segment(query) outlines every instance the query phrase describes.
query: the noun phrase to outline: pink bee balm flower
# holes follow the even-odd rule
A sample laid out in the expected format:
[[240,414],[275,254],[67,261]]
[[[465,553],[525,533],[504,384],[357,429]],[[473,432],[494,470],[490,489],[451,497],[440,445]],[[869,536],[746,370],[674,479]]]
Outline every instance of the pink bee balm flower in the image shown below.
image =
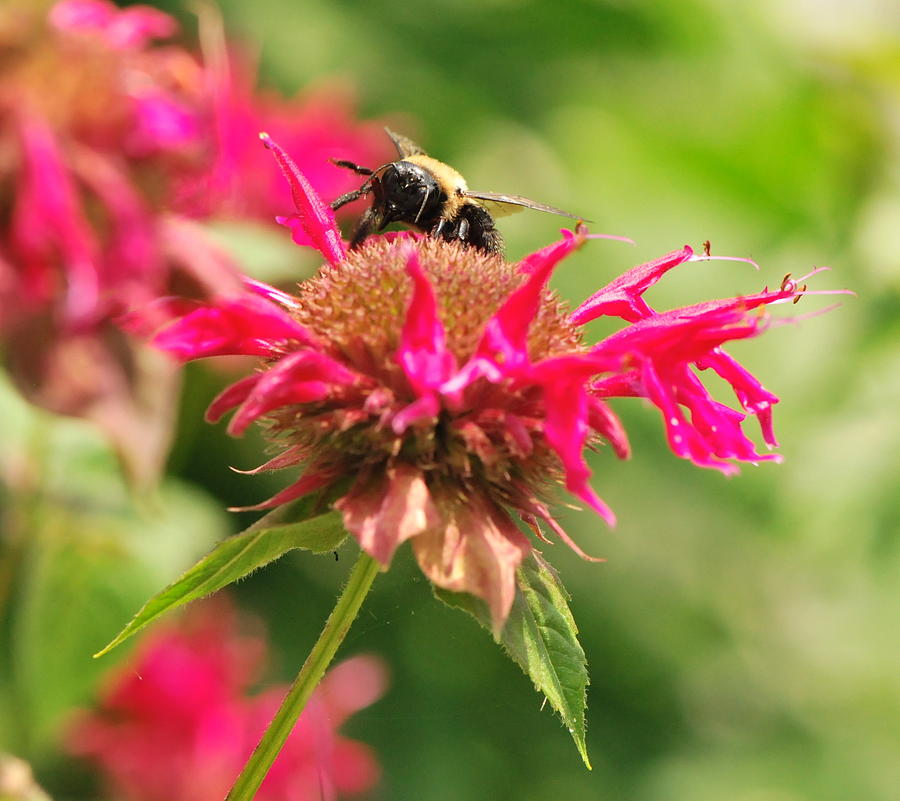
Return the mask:
[[333,165],[330,158],[345,158],[364,163],[384,163],[390,156],[381,124],[356,121],[354,94],[349,87],[335,83],[318,84],[289,99],[256,90],[253,71],[244,58],[226,52],[222,42],[221,51],[210,65],[208,77],[215,128],[215,157],[206,173],[188,177],[182,189],[182,206],[194,214],[253,218],[270,222],[290,204],[290,194],[259,144],[257,134],[261,125],[274,133],[298,158],[300,166],[318,193],[331,200],[356,187],[355,175]]
[[[269,684],[264,692],[250,696],[248,689],[259,681],[267,654],[263,636],[239,632],[242,622],[230,604],[217,599],[190,610],[179,625],[163,626],[145,639],[129,662],[108,678],[96,710],[81,713],[69,728],[67,750],[95,762],[113,797],[128,801],[214,801],[223,798],[270,720],[287,687]],[[316,691],[257,795],[259,801],[310,801],[356,794],[371,789],[380,778],[376,758],[367,746],[339,735],[338,729],[352,714],[374,702],[385,692],[386,678],[382,663],[371,657],[357,656],[334,667]]]
[[231,267],[193,224],[170,213],[169,202],[175,174],[202,167],[204,156],[203,66],[187,51],[160,43],[177,28],[173,18],[145,5],[121,9],[106,0],[65,0],[53,6],[45,22],[38,9],[14,5],[0,12],[18,20],[20,37],[5,41],[0,87],[0,269],[0,340],[5,365],[26,398],[46,409],[95,421],[113,441],[133,479],[146,484],[158,473],[168,443],[176,384],[171,368],[136,351],[111,322],[124,309],[147,302],[168,291],[177,273],[186,285],[223,287],[238,282]]
[[[628,271],[572,312],[546,285],[558,263],[588,239],[583,228],[516,263],[453,243],[406,235],[371,237],[357,250],[347,252],[331,213],[283,150],[264,136],[291,185],[298,213],[284,222],[319,249],[329,262],[293,296],[250,282],[247,293],[197,307],[169,306],[174,320],[154,337],[155,345],[185,360],[230,353],[262,356],[261,369],[224,391],[208,409],[211,422],[234,408],[228,431],[238,435],[254,422],[262,423],[280,452],[260,470],[302,466],[300,478],[256,509],[272,507],[324,489],[360,546],[386,568],[398,546],[409,539],[422,571],[439,587],[481,597],[489,606],[496,632],[502,627],[514,599],[516,570],[533,546],[514,520],[519,517],[542,540],[546,529],[585,556],[551,515],[548,505],[557,482],[612,524],[614,515],[592,488],[583,449],[605,443],[622,459],[629,455],[627,436],[607,400],[619,396],[644,398],[661,410],[672,451],[698,465],[733,472],[733,461],[768,461],[741,429],[746,416],[758,417],[766,444],[775,446],[770,412],[777,399],[722,349],[729,340],[756,336],[768,326],[762,307],[798,298],[803,290],[787,278],[777,290],[657,313],[642,299],[645,291],[676,265],[700,259],[687,247]],[[581,325],[603,314],[623,319],[625,327],[594,345],[584,340]],[[711,369],[734,388],[739,409],[713,400],[697,372]]]
[[[257,114],[323,162],[323,151],[365,160],[380,152],[382,137],[372,127],[355,124],[348,98],[321,95],[290,103],[272,96],[260,97],[245,74],[226,68],[224,55],[209,65],[183,47],[164,42],[178,32],[173,17],[143,4],[120,8],[108,0],[63,0],[52,7],[45,21],[39,11],[15,4],[0,11],[0,30],[7,17],[17,23],[3,42],[3,68],[0,72],[0,321],[0,343],[6,367],[26,397],[43,408],[96,421],[111,438],[137,481],[151,481],[164,458],[176,393],[170,366],[157,364],[132,348],[112,322],[118,314],[171,292],[174,285],[193,287],[199,295],[240,284],[230,264],[189,218],[248,211],[235,204],[236,171],[255,216],[275,221],[270,184],[280,178],[270,162],[258,168]],[[316,177],[318,191],[338,194],[346,189],[347,173],[327,163]],[[203,204],[191,201],[201,191]]]

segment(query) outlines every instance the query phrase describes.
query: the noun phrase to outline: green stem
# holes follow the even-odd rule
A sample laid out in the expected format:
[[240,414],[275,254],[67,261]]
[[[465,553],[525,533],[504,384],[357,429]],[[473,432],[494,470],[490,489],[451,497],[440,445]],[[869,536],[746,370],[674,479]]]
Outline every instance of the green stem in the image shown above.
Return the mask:
[[278,711],[228,794],[226,801],[251,801],[281,749],[355,619],[379,569],[378,563],[361,550],[347,583],[324,627]]

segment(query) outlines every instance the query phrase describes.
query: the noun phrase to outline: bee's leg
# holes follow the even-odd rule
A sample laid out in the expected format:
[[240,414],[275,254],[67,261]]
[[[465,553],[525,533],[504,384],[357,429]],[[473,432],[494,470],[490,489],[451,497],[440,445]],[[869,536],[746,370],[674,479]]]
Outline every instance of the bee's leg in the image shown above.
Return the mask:
[[358,248],[367,237],[381,226],[382,217],[371,207],[364,212],[354,232],[349,247],[352,250]]
[[370,176],[373,175],[374,171],[368,168],[359,165],[351,161],[343,159],[335,159],[333,158],[329,160],[336,166],[350,170],[360,175]]
[[463,217],[459,221],[458,228],[456,232],[456,238],[463,243],[467,243],[470,229],[470,224],[467,218]]
[[330,203],[332,210],[336,210],[349,203],[367,194],[369,189],[368,185],[364,185],[360,189],[345,193]]
[[447,229],[449,221],[445,218],[441,217],[435,226],[431,229],[430,236],[435,239],[442,238],[447,239],[452,238],[452,232]]

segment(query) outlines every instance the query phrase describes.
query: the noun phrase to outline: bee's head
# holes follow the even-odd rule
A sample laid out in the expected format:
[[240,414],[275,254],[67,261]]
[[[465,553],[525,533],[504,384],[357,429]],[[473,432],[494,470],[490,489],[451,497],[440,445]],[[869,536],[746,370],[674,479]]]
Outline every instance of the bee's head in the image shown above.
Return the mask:
[[433,220],[439,215],[446,198],[443,194],[435,177],[428,171],[419,165],[406,161],[397,161],[385,166],[374,175],[370,186],[374,196],[373,207],[379,211],[381,216],[379,231],[391,222],[397,221],[415,225],[429,220]]

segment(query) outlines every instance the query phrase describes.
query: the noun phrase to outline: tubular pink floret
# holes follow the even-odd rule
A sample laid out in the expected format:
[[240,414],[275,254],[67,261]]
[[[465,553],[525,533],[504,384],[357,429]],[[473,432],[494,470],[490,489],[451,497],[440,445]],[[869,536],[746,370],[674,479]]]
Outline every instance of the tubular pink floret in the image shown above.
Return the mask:
[[641,379],[647,398],[659,408],[664,420],[668,440],[671,449],[678,456],[692,461],[699,466],[718,469],[726,475],[734,475],[737,471],[737,467],[714,456],[705,440],[697,429],[687,421],[678,404],[671,389],[665,385],[653,367],[652,363],[648,361],[643,364]]
[[188,360],[221,355],[245,355],[268,356],[275,354],[287,341],[315,347],[318,343],[311,334],[278,307],[258,296],[248,295],[240,298],[223,299],[218,306],[202,306],[168,325],[152,339],[152,345],[182,360]]
[[528,275],[526,282],[512,293],[497,312],[487,321],[482,338],[473,359],[484,359],[492,361],[506,374],[528,364],[527,335],[538,310],[544,289],[553,271],[560,261],[583,243],[583,235],[563,230],[563,239],[527,257],[520,262],[519,269]]
[[295,297],[266,283],[244,276],[243,275],[242,280],[243,285],[250,291],[261,296],[285,309],[289,309],[296,308],[297,302]]
[[291,158],[267,133],[263,132],[258,135],[265,147],[272,152],[281,170],[289,184],[300,224],[314,245],[331,264],[338,264],[346,257],[346,250],[332,208],[322,200]]
[[581,304],[572,314],[571,320],[576,324],[583,324],[602,316],[616,316],[628,322],[635,322],[652,315],[653,311],[642,298],[643,293],[658,281],[666,272],[692,258],[693,250],[686,244],[682,250],[672,252],[655,260],[635,267],[618,277]]
[[258,373],[254,373],[225,388],[211,403],[207,409],[205,416],[206,421],[210,423],[216,423],[230,410],[243,403],[251,393],[262,376]]
[[548,442],[556,452],[565,470],[567,489],[587,503],[611,526],[615,526],[615,516],[606,504],[596,495],[588,481],[591,474],[583,456],[583,448],[589,432],[589,406],[585,386],[588,379],[598,371],[593,360],[583,355],[573,355],[549,359],[533,366],[530,377],[542,388],[544,394],[545,414],[543,430]]
[[78,199],[78,191],[57,139],[50,127],[43,119],[22,113],[17,121],[24,163],[18,182],[16,202],[13,208],[10,234],[13,247],[27,266],[47,265],[57,257],[66,265],[65,288],[65,314],[67,321],[76,326],[92,323],[100,314],[101,270],[96,239]]
[[284,357],[256,382],[228,426],[229,433],[239,435],[253,422],[265,414],[281,407],[309,403],[326,399],[338,390],[364,383],[364,378],[328,356],[314,351],[300,350]]
[[586,238],[591,238],[583,226],[579,226],[574,233],[567,229],[561,229],[562,239],[523,258],[519,263],[518,267],[521,273],[530,274],[538,270],[544,271],[549,270],[544,280],[546,281],[556,264],[582,245]]
[[122,9],[104,0],[62,0],[53,6],[49,17],[51,24],[59,30],[68,33],[94,34],[100,36],[109,47],[116,49],[140,49],[153,39],[168,38],[177,32],[178,26],[174,18],[157,9],[144,5],[137,5]]
[[421,268],[417,252],[413,246],[406,246],[407,271],[413,283],[413,289],[401,335],[397,358],[415,392],[420,395],[433,391],[452,376],[456,368],[456,357],[447,350],[445,330],[438,316],[436,300],[431,283]]
[[230,507],[228,511],[259,511],[273,508],[285,504],[328,486],[339,476],[333,469],[322,468],[315,466],[309,466],[299,480],[290,485],[267,500],[255,505],[240,507]]

